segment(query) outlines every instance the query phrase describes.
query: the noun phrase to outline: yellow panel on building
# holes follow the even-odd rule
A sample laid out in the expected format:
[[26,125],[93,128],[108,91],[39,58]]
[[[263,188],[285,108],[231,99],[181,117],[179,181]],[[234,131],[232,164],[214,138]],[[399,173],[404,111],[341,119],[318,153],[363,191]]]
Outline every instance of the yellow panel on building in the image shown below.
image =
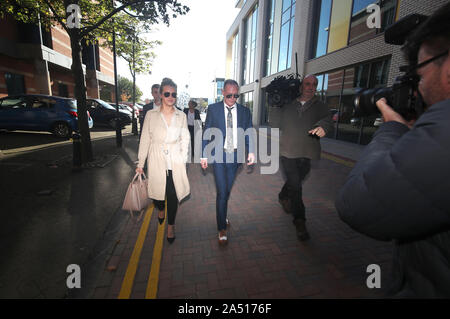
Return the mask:
[[349,28],[352,9],[352,0],[334,0],[333,3],[332,8],[330,25],[329,34],[328,53],[335,51],[346,46],[347,46]]

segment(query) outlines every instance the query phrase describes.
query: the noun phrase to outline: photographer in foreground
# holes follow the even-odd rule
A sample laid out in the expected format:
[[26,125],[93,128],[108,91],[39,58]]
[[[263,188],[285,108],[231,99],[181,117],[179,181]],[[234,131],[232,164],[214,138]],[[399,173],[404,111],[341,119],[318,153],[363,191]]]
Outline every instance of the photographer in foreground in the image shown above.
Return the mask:
[[383,116],[385,122],[377,131],[349,176],[336,201],[336,207],[342,220],[358,231],[376,239],[395,241],[393,269],[393,280],[390,293],[396,298],[435,298],[450,297],[450,111],[450,4],[447,4],[419,25],[407,39],[407,43],[403,48],[412,70],[418,75],[418,90],[428,107],[412,127],[382,99],[376,103]]
[[333,130],[333,124],[330,112],[326,104],[322,103],[319,98],[315,96],[318,83],[318,79],[313,75],[308,75],[303,80],[300,86],[300,96],[284,106],[278,107],[271,107],[270,112],[270,125],[274,128],[279,128],[281,132],[280,139],[280,149],[281,163],[287,179],[281,191],[278,196],[280,203],[286,212],[292,214],[294,219],[293,222],[296,227],[297,237],[301,241],[309,239],[309,234],[306,228],[305,206],[302,199],[302,183],[309,172],[311,167],[311,160],[320,159],[321,150],[320,143],[320,138]]

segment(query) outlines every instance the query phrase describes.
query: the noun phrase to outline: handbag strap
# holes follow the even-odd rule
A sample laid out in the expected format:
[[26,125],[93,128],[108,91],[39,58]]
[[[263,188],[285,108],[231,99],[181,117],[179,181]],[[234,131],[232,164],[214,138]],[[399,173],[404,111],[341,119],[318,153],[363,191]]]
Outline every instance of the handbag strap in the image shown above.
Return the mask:
[[136,173],[132,180],[132,184],[138,177],[140,182],[141,181],[143,180],[142,177],[143,175],[144,179],[144,180],[148,178],[146,177],[145,173],[139,174],[140,173]]

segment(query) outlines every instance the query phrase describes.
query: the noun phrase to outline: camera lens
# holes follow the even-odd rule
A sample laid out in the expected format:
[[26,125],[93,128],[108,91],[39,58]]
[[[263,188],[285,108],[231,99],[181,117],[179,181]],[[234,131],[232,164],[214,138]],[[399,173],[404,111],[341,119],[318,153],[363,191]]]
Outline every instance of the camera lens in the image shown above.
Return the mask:
[[355,95],[354,102],[354,116],[361,117],[373,115],[379,113],[376,103],[379,99],[384,98],[389,102],[392,98],[392,88],[389,87],[387,88],[364,89]]
[[378,89],[364,89],[355,95],[354,100],[354,116],[359,117],[368,116],[377,112],[377,110],[376,105],[373,105],[372,101],[375,94]]

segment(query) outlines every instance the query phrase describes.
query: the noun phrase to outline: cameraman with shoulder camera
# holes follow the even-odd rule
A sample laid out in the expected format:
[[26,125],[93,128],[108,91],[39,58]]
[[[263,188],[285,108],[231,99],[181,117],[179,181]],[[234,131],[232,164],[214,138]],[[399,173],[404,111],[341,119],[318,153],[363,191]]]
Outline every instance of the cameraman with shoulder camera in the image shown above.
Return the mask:
[[271,127],[280,129],[281,133],[280,138],[280,150],[281,162],[287,179],[279,195],[279,202],[287,213],[292,213],[294,218],[293,223],[295,224],[298,239],[302,241],[307,240],[309,237],[305,224],[305,208],[302,198],[302,183],[309,172],[311,167],[310,161],[320,158],[321,151],[320,142],[320,138],[333,130],[333,124],[330,112],[326,104],[322,103],[319,98],[315,96],[318,80],[314,75],[309,75],[304,78],[299,88],[300,90],[300,96],[289,103],[281,107],[271,107],[269,114]]
[[395,241],[392,284],[390,292],[394,297],[411,298],[435,298],[450,297],[450,117],[450,4],[447,4],[425,20],[409,36],[403,49],[409,61],[410,67],[419,76],[418,89],[428,107],[412,127],[382,99],[376,102],[385,122],[374,135],[373,139],[350,174],[336,201],[336,207],[342,220],[358,231],[376,239]]

